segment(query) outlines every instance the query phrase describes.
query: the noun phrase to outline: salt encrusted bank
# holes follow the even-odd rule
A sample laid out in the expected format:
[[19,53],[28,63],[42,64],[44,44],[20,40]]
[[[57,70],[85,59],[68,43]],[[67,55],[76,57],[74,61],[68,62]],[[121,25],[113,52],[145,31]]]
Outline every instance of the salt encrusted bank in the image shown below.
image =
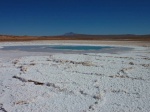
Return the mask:
[[[149,112],[150,110],[150,47],[146,47],[132,46],[133,50],[126,52],[120,52],[112,54],[108,53],[97,53],[75,54],[51,53],[32,53],[20,51],[4,51],[0,50],[0,112]],[[4,46],[11,45],[32,45],[32,43],[0,43],[0,48]],[[34,45],[39,45],[35,41]]]

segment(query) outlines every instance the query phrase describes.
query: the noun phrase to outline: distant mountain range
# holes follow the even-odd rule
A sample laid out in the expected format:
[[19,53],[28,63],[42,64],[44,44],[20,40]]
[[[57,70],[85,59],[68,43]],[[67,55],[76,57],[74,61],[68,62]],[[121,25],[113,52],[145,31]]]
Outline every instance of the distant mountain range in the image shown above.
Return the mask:
[[56,36],[23,36],[7,35],[0,35],[0,41],[24,41],[39,40],[97,40],[101,41],[99,40],[108,41],[150,41],[150,35],[135,35],[131,34],[117,35],[95,35],[79,34],[71,32],[68,33],[66,33],[62,35]]
[[72,36],[77,35],[77,34],[73,32],[68,32],[70,33],[65,33],[64,36]]

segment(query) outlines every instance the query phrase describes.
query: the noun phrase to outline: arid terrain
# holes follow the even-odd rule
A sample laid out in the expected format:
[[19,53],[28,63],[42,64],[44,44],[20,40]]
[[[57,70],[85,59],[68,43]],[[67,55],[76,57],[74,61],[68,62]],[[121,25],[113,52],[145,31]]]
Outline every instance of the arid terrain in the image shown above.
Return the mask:
[[6,35],[0,35],[0,41],[25,41],[40,40],[98,40],[113,41],[150,41],[150,35],[89,35],[79,34],[75,34],[73,35],[68,35],[52,36],[22,36]]

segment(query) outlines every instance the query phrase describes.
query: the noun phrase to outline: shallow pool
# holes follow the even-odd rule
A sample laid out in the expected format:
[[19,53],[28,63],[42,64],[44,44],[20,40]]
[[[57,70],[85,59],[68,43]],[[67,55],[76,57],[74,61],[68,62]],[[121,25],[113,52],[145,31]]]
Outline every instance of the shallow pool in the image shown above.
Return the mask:
[[90,53],[97,52],[105,52],[112,53],[114,51],[129,50],[130,50],[130,48],[124,47],[118,47],[102,46],[91,46],[75,45],[34,45],[30,46],[6,46],[0,49],[3,50],[15,50],[20,51],[35,52],[61,52],[65,53],[72,52],[70,53],[77,52],[81,53],[92,52]]

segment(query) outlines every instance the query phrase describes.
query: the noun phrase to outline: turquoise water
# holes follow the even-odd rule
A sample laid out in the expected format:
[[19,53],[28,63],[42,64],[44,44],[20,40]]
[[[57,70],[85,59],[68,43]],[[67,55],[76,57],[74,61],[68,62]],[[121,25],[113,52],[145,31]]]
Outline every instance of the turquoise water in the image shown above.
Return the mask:
[[51,46],[53,47],[49,47],[53,49],[67,50],[99,50],[105,48],[112,48],[110,47],[106,46],[108,47],[100,46]]
[[111,48],[113,47],[103,46],[75,46],[61,45],[48,45],[50,46],[45,45],[41,45],[39,46],[7,46],[2,49],[5,50],[34,50],[32,49],[37,50],[49,50],[47,49],[52,50],[80,50],[78,51],[83,50],[98,50],[106,48]]
[[32,46],[6,46],[1,49],[2,50],[15,50],[20,51],[35,52],[64,52],[62,53],[73,52],[71,53],[76,52],[80,53],[93,52],[107,52],[109,53],[113,51],[118,51],[127,50],[130,48],[118,47],[102,46],[91,46],[75,45],[42,45],[36,46],[38,45],[34,46],[36,45]]

